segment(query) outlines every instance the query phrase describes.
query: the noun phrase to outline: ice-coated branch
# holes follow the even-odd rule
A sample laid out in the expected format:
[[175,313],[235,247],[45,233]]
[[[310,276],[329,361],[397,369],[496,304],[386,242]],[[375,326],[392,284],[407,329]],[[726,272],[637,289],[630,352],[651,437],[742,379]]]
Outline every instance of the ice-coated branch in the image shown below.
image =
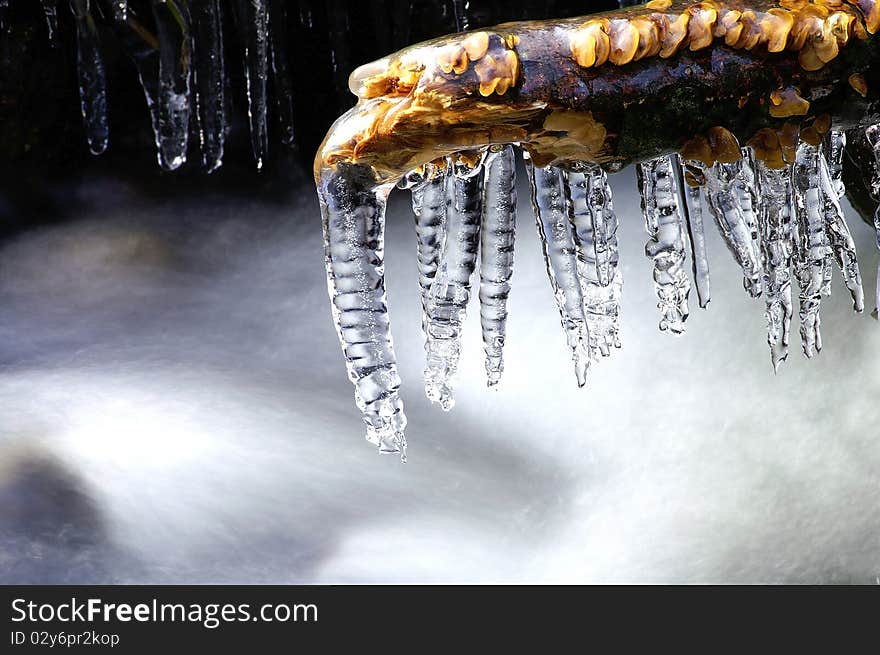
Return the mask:
[[571,349],[578,386],[583,387],[586,383],[586,378],[590,363],[590,336],[585,314],[583,294],[578,274],[577,256],[571,222],[569,218],[563,184],[563,170],[557,167],[536,167],[528,159],[526,165],[531,193],[531,198],[548,274],[569,348]]
[[374,173],[367,167],[342,164],[323,172],[318,189],[323,221],[325,262],[334,321],[344,353],[349,377],[355,386],[355,397],[367,428],[366,439],[378,446],[381,452],[405,454],[406,444],[404,433],[406,421],[398,391],[401,383],[394,354],[384,285],[384,225],[388,186],[377,186]]
[[463,161],[451,161],[447,183],[446,228],[442,254],[425,303],[425,347],[426,353],[425,388],[427,397],[447,412],[454,406],[453,388],[461,351],[461,335],[470,294],[471,278],[476,266],[482,215],[483,163],[473,165]]
[[483,195],[483,222],[481,232],[480,261],[480,312],[488,387],[499,383],[504,368],[503,352],[506,336],[507,302],[511,287],[510,283],[513,271],[517,199],[516,188],[516,164],[513,146],[491,148],[485,160],[485,175]]
[[641,202],[647,231],[650,237],[645,249],[646,255],[653,259],[653,278],[661,316],[659,328],[677,334],[683,332],[689,314],[688,301],[690,282],[685,272],[686,245],[687,240],[677,184],[673,156],[666,156],[639,164],[637,171]]
[[618,221],[613,205],[612,191],[605,172],[600,166],[582,162],[570,165],[564,174],[564,186],[569,218],[573,227],[573,235],[577,256],[578,275],[581,285],[585,314],[589,335],[590,352],[593,359],[609,356],[612,348],[620,348],[619,329],[620,300],[622,289],[622,274],[618,266],[619,258],[617,235]]

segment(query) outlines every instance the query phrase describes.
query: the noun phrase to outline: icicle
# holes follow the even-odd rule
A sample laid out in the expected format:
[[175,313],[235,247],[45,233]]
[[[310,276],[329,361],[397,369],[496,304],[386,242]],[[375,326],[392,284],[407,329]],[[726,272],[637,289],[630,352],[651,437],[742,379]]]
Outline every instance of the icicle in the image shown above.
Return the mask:
[[534,167],[528,159],[526,163],[531,192],[531,197],[542,245],[546,267],[559,311],[568,346],[572,352],[578,384],[582,388],[586,383],[586,377],[590,363],[590,336],[584,310],[583,294],[578,276],[578,266],[571,224],[566,207],[561,169],[557,167]]
[[265,0],[239,0],[239,25],[244,41],[244,65],[252,148],[258,170],[262,169],[268,149],[267,112],[268,42],[268,14]]
[[386,186],[377,187],[371,169],[358,165],[340,164],[337,168],[323,173],[319,186],[323,222],[326,270],[334,320],[346,360],[349,377],[354,384],[356,401],[367,427],[367,439],[385,453],[400,453],[405,462],[406,441],[404,435],[406,420],[398,393],[400,382],[393,347],[387,308],[384,281],[384,227],[386,202],[390,188]]
[[[866,127],[865,134],[867,139],[873,150],[875,161],[875,167],[874,174],[872,178],[872,195],[875,201],[880,201],[880,122]],[[880,263],[878,263],[877,280],[875,300],[875,310],[873,314],[874,318],[880,318]],[[874,218],[874,223],[877,247],[880,248],[880,206],[878,206]]]
[[[819,179],[822,202],[822,209],[827,237],[843,277],[845,284],[849,290],[852,298],[854,311],[861,313],[864,309],[864,294],[855,243],[845,219],[839,199],[838,190],[826,160],[819,156]],[[830,265],[825,267],[830,270]]]
[[0,31],[7,32],[10,26],[9,26],[7,18],[9,7],[9,0],[0,0]]
[[[426,166],[421,179],[414,184],[412,190],[412,204],[416,227],[419,282],[421,289],[423,312],[426,306],[428,295],[438,267],[443,245],[446,215],[446,179],[448,168],[445,162],[440,166],[430,164]],[[423,315],[423,329],[425,320]]]
[[469,9],[469,0],[452,0],[453,11],[457,32],[467,31],[469,27],[468,13]]
[[426,351],[425,386],[426,394],[431,402],[439,404],[444,411],[450,411],[454,405],[453,387],[461,349],[461,335],[470,294],[471,278],[475,268],[479,244],[482,209],[483,168],[481,162],[473,165],[460,160],[450,163],[451,173],[447,178],[447,199],[445,241],[438,267],[427,298],[425,323]]
[[[676,176],[679,188],[683,193],[684,198],[681,206],[685,217],[691,251],[692,268],[699,306],[705,310],[711,298],[709,265],[704,230],[701,191],[701,185],[705,183],[705,177],[698,168],[676,157]],[[689,169],[685,176],[685,168]]]
[[191,4],[193,13],[194,49],[193,80],[196,92],[196,97],[199,139],[203,166],[210,173],[222,165],[226,132],[225,87],[225,72],[222,17],[220,5],[220,0],[206,0]]
[[845,185],[843,181],[843,162],[847,141],[846,133],[842,130],[832,129],[828,133],[822,146],[823,153],[826,159],[828,168],[832,183],[838,198],[842,198],[845,194]]
[[[112,0],[112,7],[115,20],[122,22],[128,21],[128,0]],[[201,3],[195,2],[196,6]]]
[[578,275],[580,281],[588,330],[591,356],[595,360],[602,356],[609,356],[612,347],[620,348],[619,331],[619,317],[622,286],[622,274],[618,266],[619,257],[617,238],[618,221],[613,206],[612,192],[605,171],[598,165],[581,162],[573,165],[565,172],[564,179],[569,218],[573,227],[573,236],[577,254]]
[[174,171],[186,162],[189,131],[191,54],[190,19],[186,4],[177,0],[153,0],[152,6],[159,44],[158,130],[157,135],[157,148],[159,165],[165,170]]
[[295,142],[294,119],[294,94],[291,73],[289,67],[289,55],[286,3],[282,0],[269,0],[269,33],[271,41],[271,56],[275,96],[281,128],[281,140],[284,145],[293,146]]
[[689,315],[688,302],[690,283],[684,269],[686,253],[686,237],[674,167],[674,159],[670,156],[664,156],[638,165],[638,178],[642,208],[646,223],[646,229],[651,238],[645,248],[646,254],[654,260],[653,275],[661,318],[659,325],[661,330],[668,330],[677,334],[685,331],[684,324]]
[[87,139],[91,153],[97,155],[102,154],[107,148],[109,137],[109,128],[107,116],[106,80],[103,61],[101,56],[99,38],[94,20],[90,13],[90,0],[71,0],[71,8],[75,18],[77,37],[79,86],[83,119]]
[[486,157],[480,256],[480,310],[483,341],[486,358],[487,384],[492,387],[499,382],[503,371],[503,349],[506,337],[507,305],[513,268],[517,195],[516,190],[516,165],[513,146],[494,146]]
[[702,169],[706,180],[705,192],[707,204],[729,249],[743,270],[744,276],[744,288],[754,297],[761,296],[763,281],[763,270],[757,222],[752,202],[752,195],[754,187],[754,174],[746,158],[733,163],[717,163],[711,167]]
[[774,371],[778,371],[780,365],[788,357],[790,338],[790,326],[793,313],[791,290],[791,262],[794,249],[792,226],[793,199],[792,170],[790,166],[782,169],[771,169],[763,162],[759,162],[757,167],[759,187],[761,198],[759,219],[761,228],[763,254],[766,266],[765,274],[766,296],[766,316],[768,324],[768,339]]
[[[133,8],[126,5],[124,20],[118,12],[113,15],[117,18],[109,24],[127,55],[130,57],[136,69],[150,115],[152,129],[158,150],[159,137],[158,94],[159,44],[155,36],[141,24]],[[115,12],[118,8],[119,3],[105,0],[105,7],[109,4],[111,10]]]
[[800,288],[800,328],[804,352],[807,357],[812,357],[822,349],[819,311],[826,280],[826,271],[830,264],[832,251],[825,228],[823,200],[820,185],[820,157],[818,148],[802,141],[798,146],[793,176],[797,211],[798,245],[796,252],[797,271]]
[[42,5],[47,24],[49,42],[53,47],[57,45],[58,19],[57,12],[57,0],[41,0]]

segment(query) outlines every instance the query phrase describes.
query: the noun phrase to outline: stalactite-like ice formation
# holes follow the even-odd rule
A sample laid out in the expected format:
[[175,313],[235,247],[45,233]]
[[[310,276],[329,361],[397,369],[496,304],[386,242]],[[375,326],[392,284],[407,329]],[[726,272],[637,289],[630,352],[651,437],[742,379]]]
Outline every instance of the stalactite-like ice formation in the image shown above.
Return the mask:
[[605,171],[599,166],[581,162],[570,167],[564,174],[564,187],[577,255],[578,276],[580,281],[588,330],[591,359],[610,356],[611,348],[620,348],[619,329],[620,300],[622,289],[622,274],[618,267],[619,257],[617,235],[618,221],[614,210],[612,192]]
[[[875,160],[874,164],[875,168],[871,183],[872,189],[871,188],[872,195],[875,201],[880,201],[880,123],[876,123],[868,126],[865,130],[865,135],[869,143],[873,150]],[[874,314],[875,318],[880,318],[880,264],[878,264],[876,293],[875,300],[875,310]],[[874,225],[876,236],[876,241],[878,249],[880,249],[880,206],[878,206],[874,216]]]
[[159,61],[157,111],[157,149],[159,165],[166,170],[175,170],[186,162],[189,131],[191,64],[190,18],[186,4],[175,0],[152,0],[153,12],[159,45]]
[[790,326],[793,313],[791,289],[791,265],[794,246],[792,228],[793,194],[791,165],[777,170],[769,167],[760,161],[757,168],[759,190],[762,197],[759,216],[765,269],[766,316],[768,325],[768,343],[770,347],[772,364],[776,372],[788,356],[790,339]]
[[271,45],[270,49],[274,88],[279,121],[281,128],[281,140],[284,145],[291,146],[295,144],[294,113],[294,94],[292,77],[289,65],[290,59],[287,32],[287,18],[286,2],[282,0],[269,0],[269,33]]
[[440,260],[425,303],[425,347],[426,353],[425,388],[427,397],[448,412],[454,405],[453,387],[461,351],[461,334],[470,295],[471,278],[476,266],[482,216],[483,162],[474,164],[462,159],[450,161],[450,173],[447,177],[447,201],[445,239]]
[[252,148],[258,169],[262,169],[268,149],[267,105],[268,53],[268,15],[266,0],[237,0],[239,12],[238,20],[243,42],[244,65]]
[[[682,206],[688,230],[688,238],[691,249],[692,269],[699,307],[706,309],[711,298],[709,266],[703,219],[702,196],[700,185],[705,184],[705,177],[697,166],[682,161],[681,157],[677,157],[676,165],[677,171],[677,182],[680,188],[684,193],[684,201]],[[685,175],[685,168],[689,168],[688,175]]]
[[804,353],[808,357],[812,357],[822,349],[820,308],[822,295],[826,288],[826,270],[830,268],[832,250],[825,230],[819,168],[820,157],[818,148],[802,141],[797,150],[797,157],[793,173],[795,194],[798,238],[795,258],[800,289],[800,329]]
[[78,55],[78,68],[81,108],[86,136],[90,151],[96,155],[103,153],[107,148],[109,139],[109,127],[107,113],[107,100],[106,77],[100,49],[100,42],[95,23],[91,13],[89,0],[71,0],[71,8],[75,18]]
[[702,170],[706,180],[704,190],[707,204],[714,218],[723,239],[736,260],[744,271],[744,288],[754,297],[761,296],[763,283],[763,270],[762,257],[758,235],[757,220],[752,202],[751,189],[754,185],[754,174],[750,166],[749,159],[744,158],[732,163],[718,163]]
[[203,167],[210,173],[222,166],[226,132],[225,85],[225,71],[222,15],[219,0],[205,0],[192,4],[194,58],[193,71],[193,83],[196,93],[198,130]]
[[834,188],[839,198],[843,198],[846,190],[843,180],[843,162],[847,141],[846,133],[842,130],[832,129],[827,134],[822,146],[822,150],[825,155],[829,173]]
[[578,274],[578,266],[572,226],[568,213],[563,183],[563,170],[557,167],[535,167],[527,160],[527,169],[531,192],[531,197],[543,249],[548,274],[560,314],[568,345],[572,353],[578,385],[585,386],[590,362],[590,336],[584,309],[583,294]]
[[517,198],[516,191],[516,165],[513,147],[509,146],[491,148],[486,158],[480,252],[480,312],[488,386],[498,385],[504,368],[503,352],[506,336],[507,302],[510,291],[510,282],[513,270]]
[[333,173],[324,177],[319,189],[323,222],[326,269],[334,319],[345,357],[350,380],[354,383],[356,402],[362,413],[367,429],[366,438],[384,453],[399,453],[405,459],[406,441],[404,435],[406,420],[398,393],[400,382],[392,343],[384,283],[384,225],[388,186],[378,186],[370,170],[365,167],[343,164]]
[[659,326],[661,330],[668,330],[674,333],[682,333],[685,329],[684,324],[689,315],[688,302],[690,282],[685,272],[686,244],[687,240],[683,214],[680,207],[681,200],[676,180],[674,156],[665,156],[640,164],[638,168],[638,180],[647,233],[651,237],[645,248],[646,254],[653,259],[654,266],[653,275],[658,304],[661,315]]

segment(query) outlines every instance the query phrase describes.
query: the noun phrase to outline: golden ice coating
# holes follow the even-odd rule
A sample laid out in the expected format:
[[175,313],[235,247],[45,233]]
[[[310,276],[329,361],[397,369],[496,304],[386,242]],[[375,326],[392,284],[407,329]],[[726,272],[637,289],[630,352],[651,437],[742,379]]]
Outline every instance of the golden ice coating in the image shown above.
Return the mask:
[[570,33],[569,44],[572,57],[582,67],[600,66],[608,62],[619,66],[657,54],[666,59],[683,47],[695,52],[709,47],[717,40],[722,40],[728,46],[738,49],[753,50],[761,47],[771,54],[789,50],[798,52],[800,65],[807,71],[817,70],[838,56],[840,47],[846,45],[853,35],[864,38],[880,29],[880,0],[781,0],[777,3],[757,3],[762,9],[747,8],[741,3],[723,3],[717,0],[709,0],[693,3],[674,3],[670,0],[655,0],[639,8],[626,18],[612,19],[598,18],[589,20]]
[[[868,62],[843,73],[828,65],[852,42],[869,39],[880,27],[880,0],[653,0],[643,5],[583,18],[513,23],[443,37],[410,47],[354,70],[348,83],[359,103],[334,124],[317,155],[315,173],[342,162],[371,166],[378,181],[390,182],[431,161],[463,151],[478,151],[494,144],[519,143],[540,166],[576,161],[625,162],[641,154],[633,148],[632,125],[626,123],[627,107],[638,107],[653,83],[667,84],[664,61],[678,56],[700,69],[710,49],[734,49],[756,70],[778,68],[778,79],[761,79],[737,96],[735,90],[700,85],[696,106],[713,102],[713,95],[756,114],[754,132],[769,124],[760,118],[804,120],[823,97],[822,78],[863,96],[868,95]],[[720,126],[693,139],[683,148],[692,158],[708,164],[739,157],[739,144],[733,134]],[[788,136],[771,124],[770,132],[757,132],[755,142],[773,165],[788,161]],[[664,148],[674,149],[693,135],[685,132],[659,136]],[[668,75],[687,84],[690,67],[671,65]],[[728,123],[719,115],[719,120],[745,140],[750,138],[742,121]],[[692,122],[694,131],[707,128],[698,114]],[[676,112],[689,104],[679,99]]]

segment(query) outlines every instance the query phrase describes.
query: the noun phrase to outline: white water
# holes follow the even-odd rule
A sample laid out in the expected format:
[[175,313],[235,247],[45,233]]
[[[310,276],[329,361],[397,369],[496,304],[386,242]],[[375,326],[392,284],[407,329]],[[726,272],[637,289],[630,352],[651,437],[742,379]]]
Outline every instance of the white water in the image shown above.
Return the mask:
[[[742,292],[742,275],[715,230],[706,230],[715,303],[690,317],[687,334],[674,341],[659,333],[634,177],[629,171],[613,176],[623,274],[631,283],[622,298],[621,349],[580,391],[570,380],[570,361],[534,229],[519,229],[501,394],[486,390],[478,312],[470,312],[465,330],[456,411],[448,415],[429,405],[419,388],[424,358],[411,208],[404,192],[390,196],[386,255],[389,296],[409,422],[409,464],[365,448],[360,413],[354,405],[327,305],[317,207],[309,186],[293,190],[290,204],[210,194],[194,199],[146,196],[113,180],[95,178],[87,189],[63,190],[68,222],[4,241],[0,261],[0,508],[0,577],[5,582],[710,582],[874,582],[880,577],[879,408],[871,399],[880,392],[880,332],[867,316],[855,316],[840,277],[822,306],[823,354],[809,363],[795,350],[777,377],[767,361],[762,308]],[[878,264],[873,232],[845,207],[865,267]],[[528,226],[528,207],[521,208],[520,224]]]

